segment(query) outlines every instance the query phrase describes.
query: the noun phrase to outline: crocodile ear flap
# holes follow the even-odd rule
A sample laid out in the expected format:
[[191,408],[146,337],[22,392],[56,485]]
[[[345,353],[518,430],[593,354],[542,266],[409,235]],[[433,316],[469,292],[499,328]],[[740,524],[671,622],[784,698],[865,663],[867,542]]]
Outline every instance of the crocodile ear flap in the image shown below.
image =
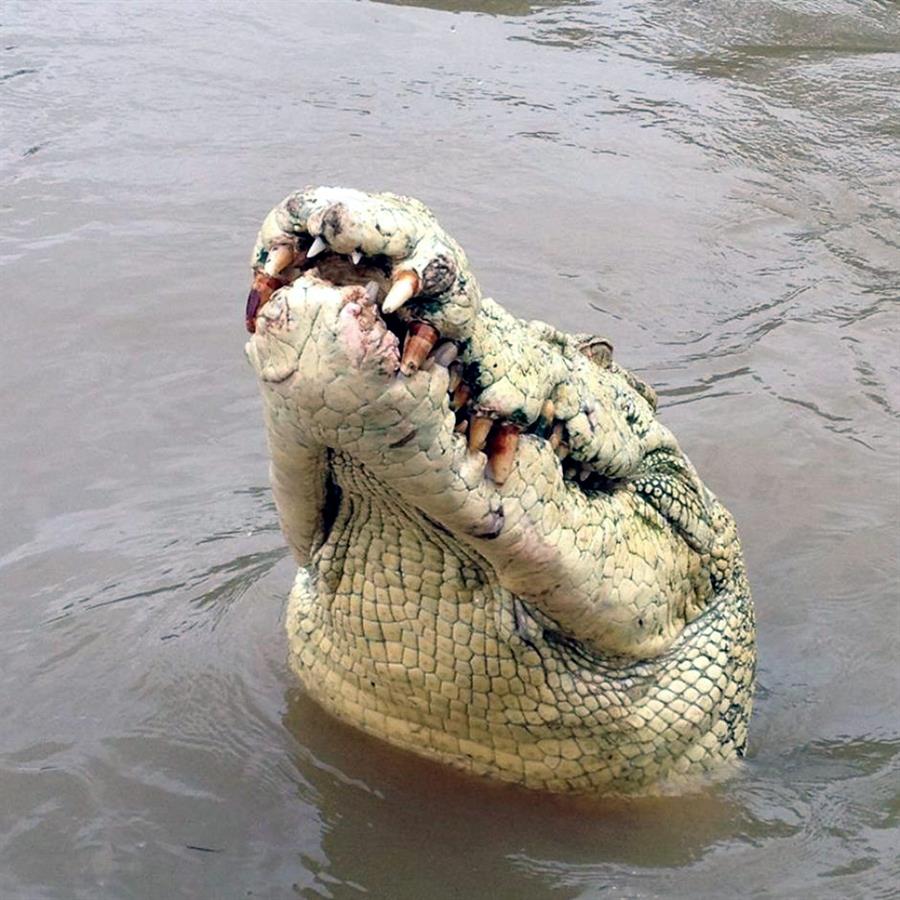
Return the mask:
[[612,370],[622,375],[630,386],[642,397],[647,401],[654,413],[657,408],[657,393],[652,387],[629,371],[613,362],[613,345],[608,339],[595,335],[579,334],[574,336],[577,349],[601,368]]

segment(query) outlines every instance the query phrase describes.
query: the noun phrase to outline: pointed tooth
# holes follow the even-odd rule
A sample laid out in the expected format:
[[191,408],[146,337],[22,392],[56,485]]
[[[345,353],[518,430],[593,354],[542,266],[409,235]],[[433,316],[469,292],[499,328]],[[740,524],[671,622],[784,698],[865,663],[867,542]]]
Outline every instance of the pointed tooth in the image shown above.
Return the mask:
[[359,264],[363,257],[363,255],[359,250],[354,250],[351,254],[351,258],[354,265],[359,265]]
[[317,236],[307,251],[306,258],[310,259],[318,255],[323,251],[328,249],[328,246],[321,236]]
[[438,346],[434,353],[433,359],[435,363],[444,367],[448,367],[456,360],[459,351],[457,345],[451,341],[445,341]]
[[559,444],[555,449],[556,454],[561,461],[566,459],[569,454],[570,450],[568,446],[564,444]]
[[549,397],[544,403],[541,410],[541,417],[548,423],[552,423],[555,415],[555,404]]
[[509,423],[497,424],[492,434],[489,450],[490,467],[493,481],[498,485],[504,484],[512,470],[515,460],[515,455],[519,439],[519,428]]
[[579,481],[583,483],[587,481],[591,474],[591,470],[586,466],[582,466],[578,473],[578,477]]
[[374,304],[376,302],[379,290],[378,284],[374,280],[368,282],[365,287],[365,290],[368,301]]
[[452,395],[455,393],[462,380],[462,370],[460,366],[456,365],[450,365],[449,372],[448,393]]
[[423,322],[416,321],[412,322],[404,343],[403,352],[399,371],[408,376],[418,371],[429,355],[440,336],[438,331],[432,326]]
[[468,401],[471,395],[471,387],[463,381],[460,381],[453,394],[450,405],[451,409],[455,411],[461,409]]
[[462,418],[459,422],[456,423],[454,430],[456,433],[465,434],[468,428],[468,421],[466,418]]
[[563,426],[561,422],[557,422],[554,426],[549,438],[550,447],[556,450],[559,448],[562,441],[563,430]]
[[493,419],[486,417],[477,415],[473,415],[468,431],[468,448],[470,452],[474,452],[483,450],[487,442],[488,436],[494,423]]
[[382,307],[384,313],[393,313],[411,299],[419,291],[419,279],[415,271],[407,270],[398,274],[395,278],[388,294],[383,302]]
[[265,274],[272,276],[278,275],[282,271],[292,264],[295,255],[295,251],[293,247],[287,244],[279,244],[269,250],[267,259],[264,269]]

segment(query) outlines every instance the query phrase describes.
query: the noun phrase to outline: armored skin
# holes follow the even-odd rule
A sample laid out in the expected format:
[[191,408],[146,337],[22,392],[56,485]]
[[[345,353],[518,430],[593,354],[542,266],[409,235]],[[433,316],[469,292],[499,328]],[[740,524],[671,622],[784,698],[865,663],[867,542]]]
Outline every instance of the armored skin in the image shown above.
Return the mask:
[[613,360],[611,344],[590,335],[567,335],[540,321],[522,322],[481,294],[463,251],[422,204],[410,198],[335,188],[308,188],[290,195],[265,218],[253,255],[254,281],[247,307],[248,355],[260,381],[270,450],[272,487],[285,537],[300,565],[286,614],[292,665],[310,695],[335,716],[393,744],[473,773],[558,792],[644,792],[717,770],[745,753],[755,670],[753,611],[735,524],[657,417],[655,392]]

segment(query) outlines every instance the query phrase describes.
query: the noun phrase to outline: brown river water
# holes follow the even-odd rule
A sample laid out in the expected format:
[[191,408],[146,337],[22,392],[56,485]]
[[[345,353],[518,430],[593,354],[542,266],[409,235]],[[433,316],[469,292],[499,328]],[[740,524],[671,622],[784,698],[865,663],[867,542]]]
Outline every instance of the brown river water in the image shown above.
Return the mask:
[[[0,17],[0,272],[5,328],[0,376],[0,898],[567,898],[742,897],[889,898],[900,886],[900,687],[898,683],[900,446],[900,6],[875,0],[476,2],[237,4],[4,2]],[[760,676],[748,762],[730,782],[679,797],[574,802],[468,780],[398,753],[335,723],[302,696],[287,666],[282,611],[294,570],[276,526],[256,384],[242,354],[249,253],[261,216],[288,192],[309,182],[398,191],[424,199],[465,247],[486,291],[520,315],[610,336],[619,358],[660,389],[663,417],[740,526],[759,616]]]

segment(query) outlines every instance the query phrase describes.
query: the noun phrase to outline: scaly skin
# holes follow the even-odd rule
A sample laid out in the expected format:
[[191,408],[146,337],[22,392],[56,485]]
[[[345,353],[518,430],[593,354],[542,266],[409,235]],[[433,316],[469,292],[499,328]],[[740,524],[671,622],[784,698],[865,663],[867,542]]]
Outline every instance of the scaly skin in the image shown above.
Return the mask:
[[[553,791],[644,791],[720,767],[744,753],[755,668],[753,612],[735,525],[656,416],[653,391],[611,360],[611,346],[596,338],[566,335],[541,322],[522,322],[482,295],[463,252],[422,204],[408,198],[331,188],[310,189],[289,196],[265,219],[252,260],[260,290],[248,309],[248,355],[260,379],[272,459],[271,482],[285,536],[301,567],[288,606],[291,661],[308,692],[336,716],[400,747],[472,772]],[[401,373],[401,335],[415,322],[428,322],[447,340],[416,370],[430,344]],[[390,285],[407,279],[417,294],[391,315],[380,309]],[[468,447],[464,428],[477,435],[484,419],[491,436]],[[327,251],[305,259],[315,236]],[[265,265],[285,286],[259,275]]]

